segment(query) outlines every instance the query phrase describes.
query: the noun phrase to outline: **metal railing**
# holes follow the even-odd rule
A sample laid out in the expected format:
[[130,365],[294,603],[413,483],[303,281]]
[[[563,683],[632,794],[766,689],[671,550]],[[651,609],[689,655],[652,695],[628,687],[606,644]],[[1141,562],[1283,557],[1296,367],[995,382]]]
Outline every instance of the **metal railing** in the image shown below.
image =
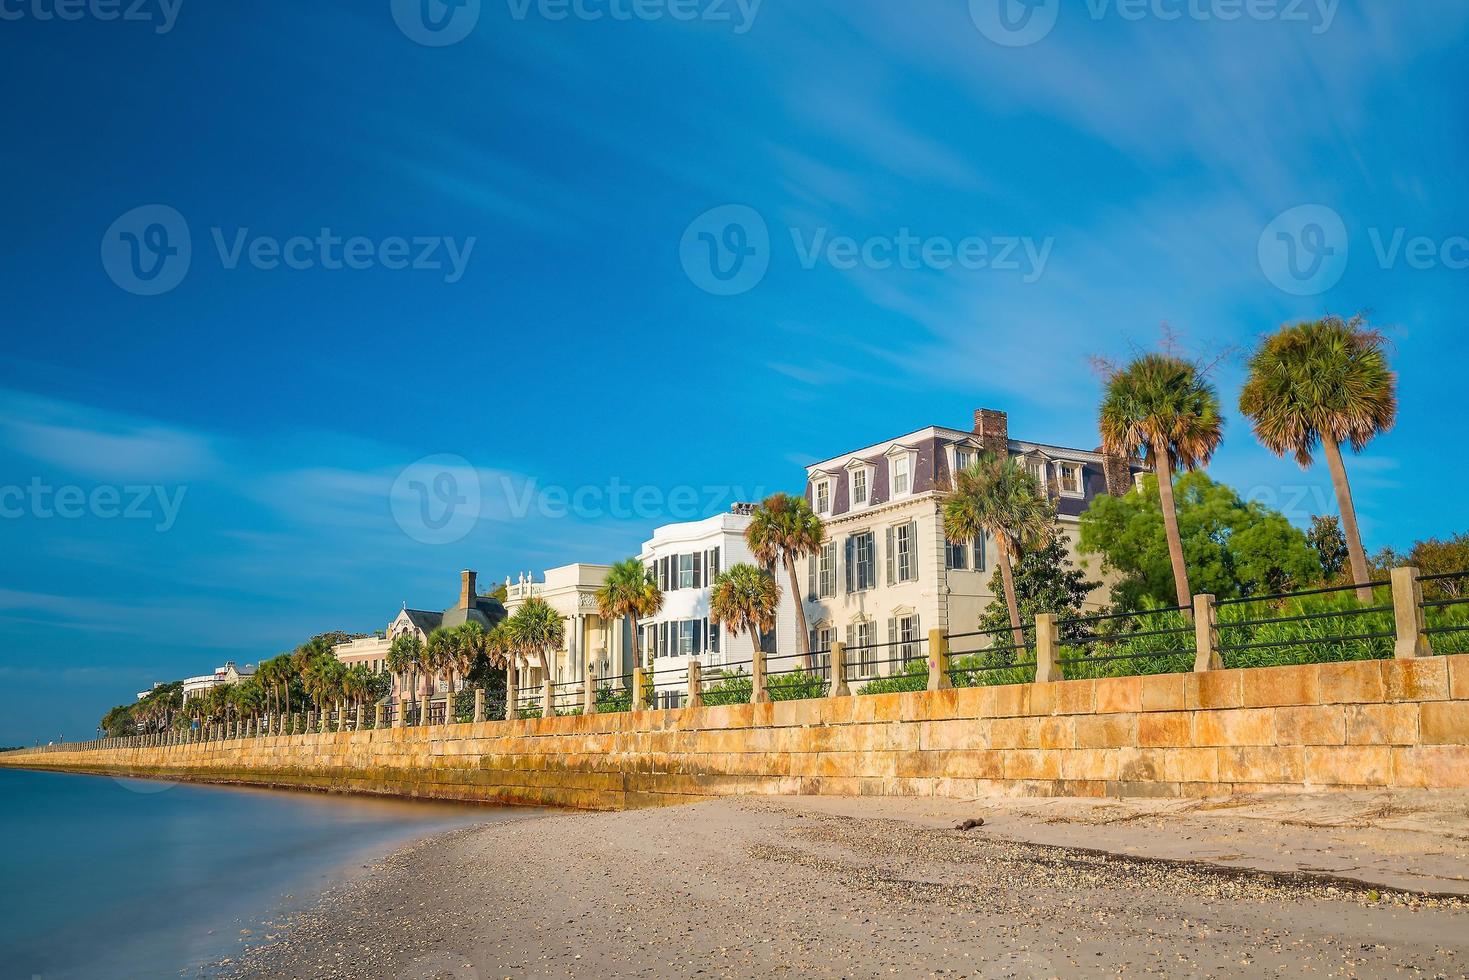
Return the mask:
[[1469,652],[1469,570],[1420,576],[1419,580],[1421,592],[1419,606],[1422,619],[1422,632],[1432,653],[1439,655],[1455,654]]

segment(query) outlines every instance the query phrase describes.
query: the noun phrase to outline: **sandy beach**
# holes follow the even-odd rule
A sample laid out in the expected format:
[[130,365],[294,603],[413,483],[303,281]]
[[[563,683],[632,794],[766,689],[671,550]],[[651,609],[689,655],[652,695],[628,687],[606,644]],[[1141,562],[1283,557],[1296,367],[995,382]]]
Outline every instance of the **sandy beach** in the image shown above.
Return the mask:
[[[1139,974],[1193,975],[1464,976],[1469,974],[1469,833],[1469,802],[1463,795],[1345,794],[1227,801],[915,800],[736,798],[683,807],[616,813],[555,813],[510,824],[461,830],[420,842],[373,865],[244,957],[221,964],[217,976],[234,978],[364,978],[484,980],[505,977],[710,976],[877,977],[881,976],[1034,977]],[[954,829],[969,818],[984,818],[982,828]]]

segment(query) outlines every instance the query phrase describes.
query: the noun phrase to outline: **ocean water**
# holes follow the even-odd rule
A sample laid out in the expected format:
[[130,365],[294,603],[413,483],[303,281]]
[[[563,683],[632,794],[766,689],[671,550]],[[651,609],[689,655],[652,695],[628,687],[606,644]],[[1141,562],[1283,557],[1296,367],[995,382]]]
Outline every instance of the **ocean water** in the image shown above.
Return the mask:
[[535,811],[203,786],[94,776],[0,769],[0,977],[33,980],[160,978],[198,975],[200,966],[234,954],[273,931],[265,925],[304,905],[363,864],[413,839],[459,826],[522,818]]

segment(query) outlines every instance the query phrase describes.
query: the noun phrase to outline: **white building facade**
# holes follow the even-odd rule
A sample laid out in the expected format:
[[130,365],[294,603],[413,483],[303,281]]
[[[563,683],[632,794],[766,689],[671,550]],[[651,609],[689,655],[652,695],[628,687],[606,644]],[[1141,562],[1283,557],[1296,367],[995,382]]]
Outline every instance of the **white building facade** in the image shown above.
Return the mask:
[[849,677],[857,682],[901,672],[907,662],[926,655],[925,639],[930,628],[950,634],[976,631],[981,615],[995,598],[990,586],[995,566],[995,543],[983,536],[972,541],[948,542],[941,508],[955,472],[970,465],[981,451],[1003,452],[1022,461],[1050,491],[1071,560],[1103,584],[1088,597],[1086,606],[1100,610],[1110,598],[1105,578],[1075,551],[1079,516],[1098,494],[1127,492],[1133,485],[1134,466],[1101,453],[1009,439],[1007,418],[1004,412],[980,409],[970,431],[931,426],[815,463],[807,468],[807,497],[827,527],[823,549],[808,561],[804,598],[813,650],[826,650],[837,640],[848,645]]
[[[596,678],[605,678],[616,687],[618,678],[630,674],[633,666],[633,654],[626,624],[622,621],[603,621],[595,595],[607,579],[610,565],[577,563],[546,570],[541,581],[535,581],[533,573],[522,573],[516,581],[506,580],[506,610],[512,616],[531,596],[541,598],[562,617],[566,625],[566,641],[552,659],[553,683],[562,684],[583,681],[589,658]],[[524,692],[538,692],[543,680],[540,660],[519,661],[517,686]]]
[[[704,520],[667,525],[656,529],[638,556],[650,571],[663,595],[663,606],[657,615],[639,621],[643,656],[652,656],[654,693],[660,707],[679,704],[687,690],[688,662],[697,659],[706,671],[717,671],[726,666],[750,662],[754,640],[748,635],[733,636],[727,625],[709,621],[711,582],[721,571],[737,563],[757,564],[743,536],[750,522],[750,505],[736,505],[734,510]],[[781,568],[774,571],[782,592],[775,630],[764,640],[766,655],[798,653],[795,603],[800,599],[790,594],[788,577]],[[748,672],[747,665],[734,668]]]

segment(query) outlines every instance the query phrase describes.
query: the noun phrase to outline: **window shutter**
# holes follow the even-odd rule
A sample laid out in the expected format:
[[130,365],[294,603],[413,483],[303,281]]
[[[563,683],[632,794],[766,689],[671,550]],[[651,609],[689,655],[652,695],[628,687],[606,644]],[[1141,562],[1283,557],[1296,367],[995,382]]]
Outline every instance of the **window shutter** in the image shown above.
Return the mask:
[[854,592],[854,572],[855,546],[853,537],[849,536],[844,541],[844,558],[845,592],[849,594]]
[[919,542],[917,525],[916,521],[909,521],[909,571],[908,580],[917,581],[919,577]]
[[701,552],[696,553],[693,565],[693,582],[694,588],[702,588],[702,574],[705,558],[705,554]]
[[820,593],[818,578],[818,562],[817,555],[814,551],[808,558],[808,601],[816,601]]
[[980,532],[974,539],[974,569],[977,571],[984,571],[987,567],[986,540],[984,532]]
[[659,624],[659,655],[666,655],[670,652],[669,641],[669,623],[665,621]]
[[707,619],[703,620],[695,621],[693,644],[695,654],[702,654],[704,651],[704,642],[707,631]]
[[711,578],[718,575],[721,571],[720,564],[720,548],[716,547],[710,552],[711,558]]
[[[899,638],[897,617],[890,617],[888,621],[887,634],[887,643],[896,644]],[[889,645],[884,656],[877,659],[888,659],[896,661],[901,661],[901,651],[896,645]],[[897,663],[887,664],[890,673],[901,673],[901,665]]]
[[892,586],[896,581],[896,563],[895,528],[889,527],[886,531],[885,539],[886,555],[887,583]]
[[718,653],[720,649],[720,624],[716,621],[706,620],[708,627],[708,649],[712,652]]

